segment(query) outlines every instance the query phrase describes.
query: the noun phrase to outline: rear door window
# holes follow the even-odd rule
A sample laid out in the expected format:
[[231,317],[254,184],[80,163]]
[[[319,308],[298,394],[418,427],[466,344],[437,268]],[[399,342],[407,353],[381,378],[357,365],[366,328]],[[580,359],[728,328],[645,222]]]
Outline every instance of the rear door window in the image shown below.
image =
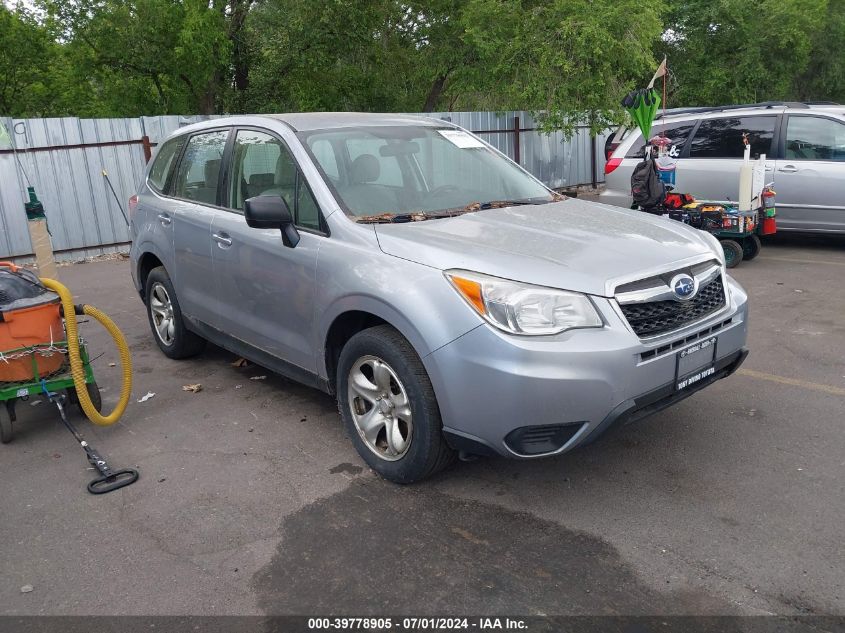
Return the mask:
[[791,160],[809,160],[845,162],[845,124],[834,120],[820,117],[798,116],[789,116],[788,121],[785,142],[785,158]]
[[771,148],[777,116],[752,116],[702,120],[694,136],[690,142],[689,158],[742,158],[744,153],[743,134],[748,134],[752,157],[757,157],[761,154],[771,155]]
[[[694,126],[695,121],[681,123],[664,125],[660,123],[653,124],[652,131],[652,137],[659,135],[669,138],[672,142],[669,149],[671,155],[675,158],[679,158],[684,148],[690,134]],[[643,159],[645,156],[645,141],[641,134],[634,142],[626,154],[626,158],[638,158]]]
[[148,178],[148,182],[153,189],[160,193],[164,192],[167,181],[170,174],[183,139],[182,137],[177,137],[169,140],[162,145],[158,151],[151,167]]
[[174,193],[178,197],[212,205],[217,205],[217,193],[223,153],[228,135],[228,131],[224,130],[197,134],[189,139],[175,179]]

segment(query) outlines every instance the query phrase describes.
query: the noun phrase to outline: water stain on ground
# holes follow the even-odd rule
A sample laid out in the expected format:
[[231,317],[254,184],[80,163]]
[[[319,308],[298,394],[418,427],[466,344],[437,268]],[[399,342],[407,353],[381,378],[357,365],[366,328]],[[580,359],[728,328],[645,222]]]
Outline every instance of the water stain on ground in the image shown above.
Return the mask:
[[331,474],[346,473],[354,475],[362,473],[363,467],[349,463],[341,463],[331,468],[329,471]]
[[524,513],[441,494],[424,485],[400,488],[377,479],[357,478],[343,491],[313,503],[285,518],[282,528],[283,539],[273,559],[252,578],[260,608],[270,615],[343,613],[361,615],[408,614],[652,614],[736,613],[735,607],[706,594],[680,591],[659,592],[642,582],[613,546],[598,538]]

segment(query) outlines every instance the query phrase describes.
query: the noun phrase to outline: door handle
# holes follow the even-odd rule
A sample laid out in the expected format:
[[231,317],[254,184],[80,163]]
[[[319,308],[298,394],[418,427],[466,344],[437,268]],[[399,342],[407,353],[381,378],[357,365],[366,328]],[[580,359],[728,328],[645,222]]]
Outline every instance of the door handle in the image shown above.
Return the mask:
[[171,224],[172,223],[172,219],[168,214],[164,213],[161,213],[157,215],[160,222],[163,226],[167,226]]
[[231,246],[233,242],[231,238],[227,234],[223,233],[216,233],[211,236],[221,247],[226,248]]
[[778,169],[778,171],[786,173],[793,173],[798,171],[798,169],[793,165],[784,165]]

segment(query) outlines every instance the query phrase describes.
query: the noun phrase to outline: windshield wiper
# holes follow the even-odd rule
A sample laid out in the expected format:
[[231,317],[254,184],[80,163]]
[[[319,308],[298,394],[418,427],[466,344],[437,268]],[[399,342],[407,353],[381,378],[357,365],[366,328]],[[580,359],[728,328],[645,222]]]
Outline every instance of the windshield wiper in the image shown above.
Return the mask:
[[524,200],[493,200],[495,201],[479,202],[472,203],[465,208],[468,210],[483,210],[497,208],[503,208],[512,206],[516,206],[534,204],[532,202]]
[[386,213],[356,217],[356,223],[404,223],[452,217],[467,213],[483,210],[515,206],[543,204],[567,199],[563,194],[554,193],[551,200],[532,201],[523,199],[505,200],[497,200],[482,202],[473,202],[461,207],[450,208],[436,213],[419,211],[408,213]]
[[450,217],[456,214],[451,213],[436,213],[414,212],[400,214],[386,213],[367,216],[363,216],[356,218],[356,222],[361,223],[404,223],[413,222]]
[[523,199],[505,200],[496,200],[484,202],[474,202],[467,205],[462,210],[466,212],[499,208],[504,208],[513,206],[532,205],[536,205],[545,204],[566,199],[562,194],[553,193],[552,200],[542,200],[536,201]]

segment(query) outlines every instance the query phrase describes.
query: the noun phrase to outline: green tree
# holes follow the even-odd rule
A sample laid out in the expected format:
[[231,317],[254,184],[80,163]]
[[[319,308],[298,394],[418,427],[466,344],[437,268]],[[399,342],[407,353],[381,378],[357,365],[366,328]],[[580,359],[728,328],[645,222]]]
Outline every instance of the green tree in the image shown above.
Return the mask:
[[463,14],[466,39],[476,48],[478,59],[474,74],[466,78],[466,88],[495,95],[493,102],[509,109],[527,109],[539,111],[544,127],[571,131],[575,125],[588,124],[596,132],[619,119],[621,97],[635,85],[641,85],[654,70],[653,45],[663,31],[660,16],[663,0],[550,0],[545,2],[524,0],[470,0]]
[[215,113],[230,95],[234,44],[240,35],[231,28],[242,28],[245,0],[183,0],[179,2],[166,0],[42,0],[55,38],[66,42],[68,54],[73,64],[87,78],[82,82],[91,92],[100,109],[109,112],[122,109],[124,115],[176,113]]
[[[672,105],[711,105],[787,99],[794,99],[796,79],[817,61],[811,58],[815,40],[822,42],[820,35],[828,7],[828,0],[716,0],[704,3],[697,0],[671,0],[665,37],[658,50],[667,54],[678,86]],[[816,55],[837,57],[832,50],[819,51]]]
[[832,101],[845,104],[845,66],[842,62],[842,56],[845,49],[845,0],[829,0],[823,26],[820,31],[813,34],[812,45],[806,70],[795,79],[794,96],[803,101]]
[[51,39],[49,34],[37,21],[32,13],[20,5],[11,9],[0,3],[0,89],[0,116],[42,116],[50,113],[55,99],[51,86],[54,60],[57,54],[58,45]]

